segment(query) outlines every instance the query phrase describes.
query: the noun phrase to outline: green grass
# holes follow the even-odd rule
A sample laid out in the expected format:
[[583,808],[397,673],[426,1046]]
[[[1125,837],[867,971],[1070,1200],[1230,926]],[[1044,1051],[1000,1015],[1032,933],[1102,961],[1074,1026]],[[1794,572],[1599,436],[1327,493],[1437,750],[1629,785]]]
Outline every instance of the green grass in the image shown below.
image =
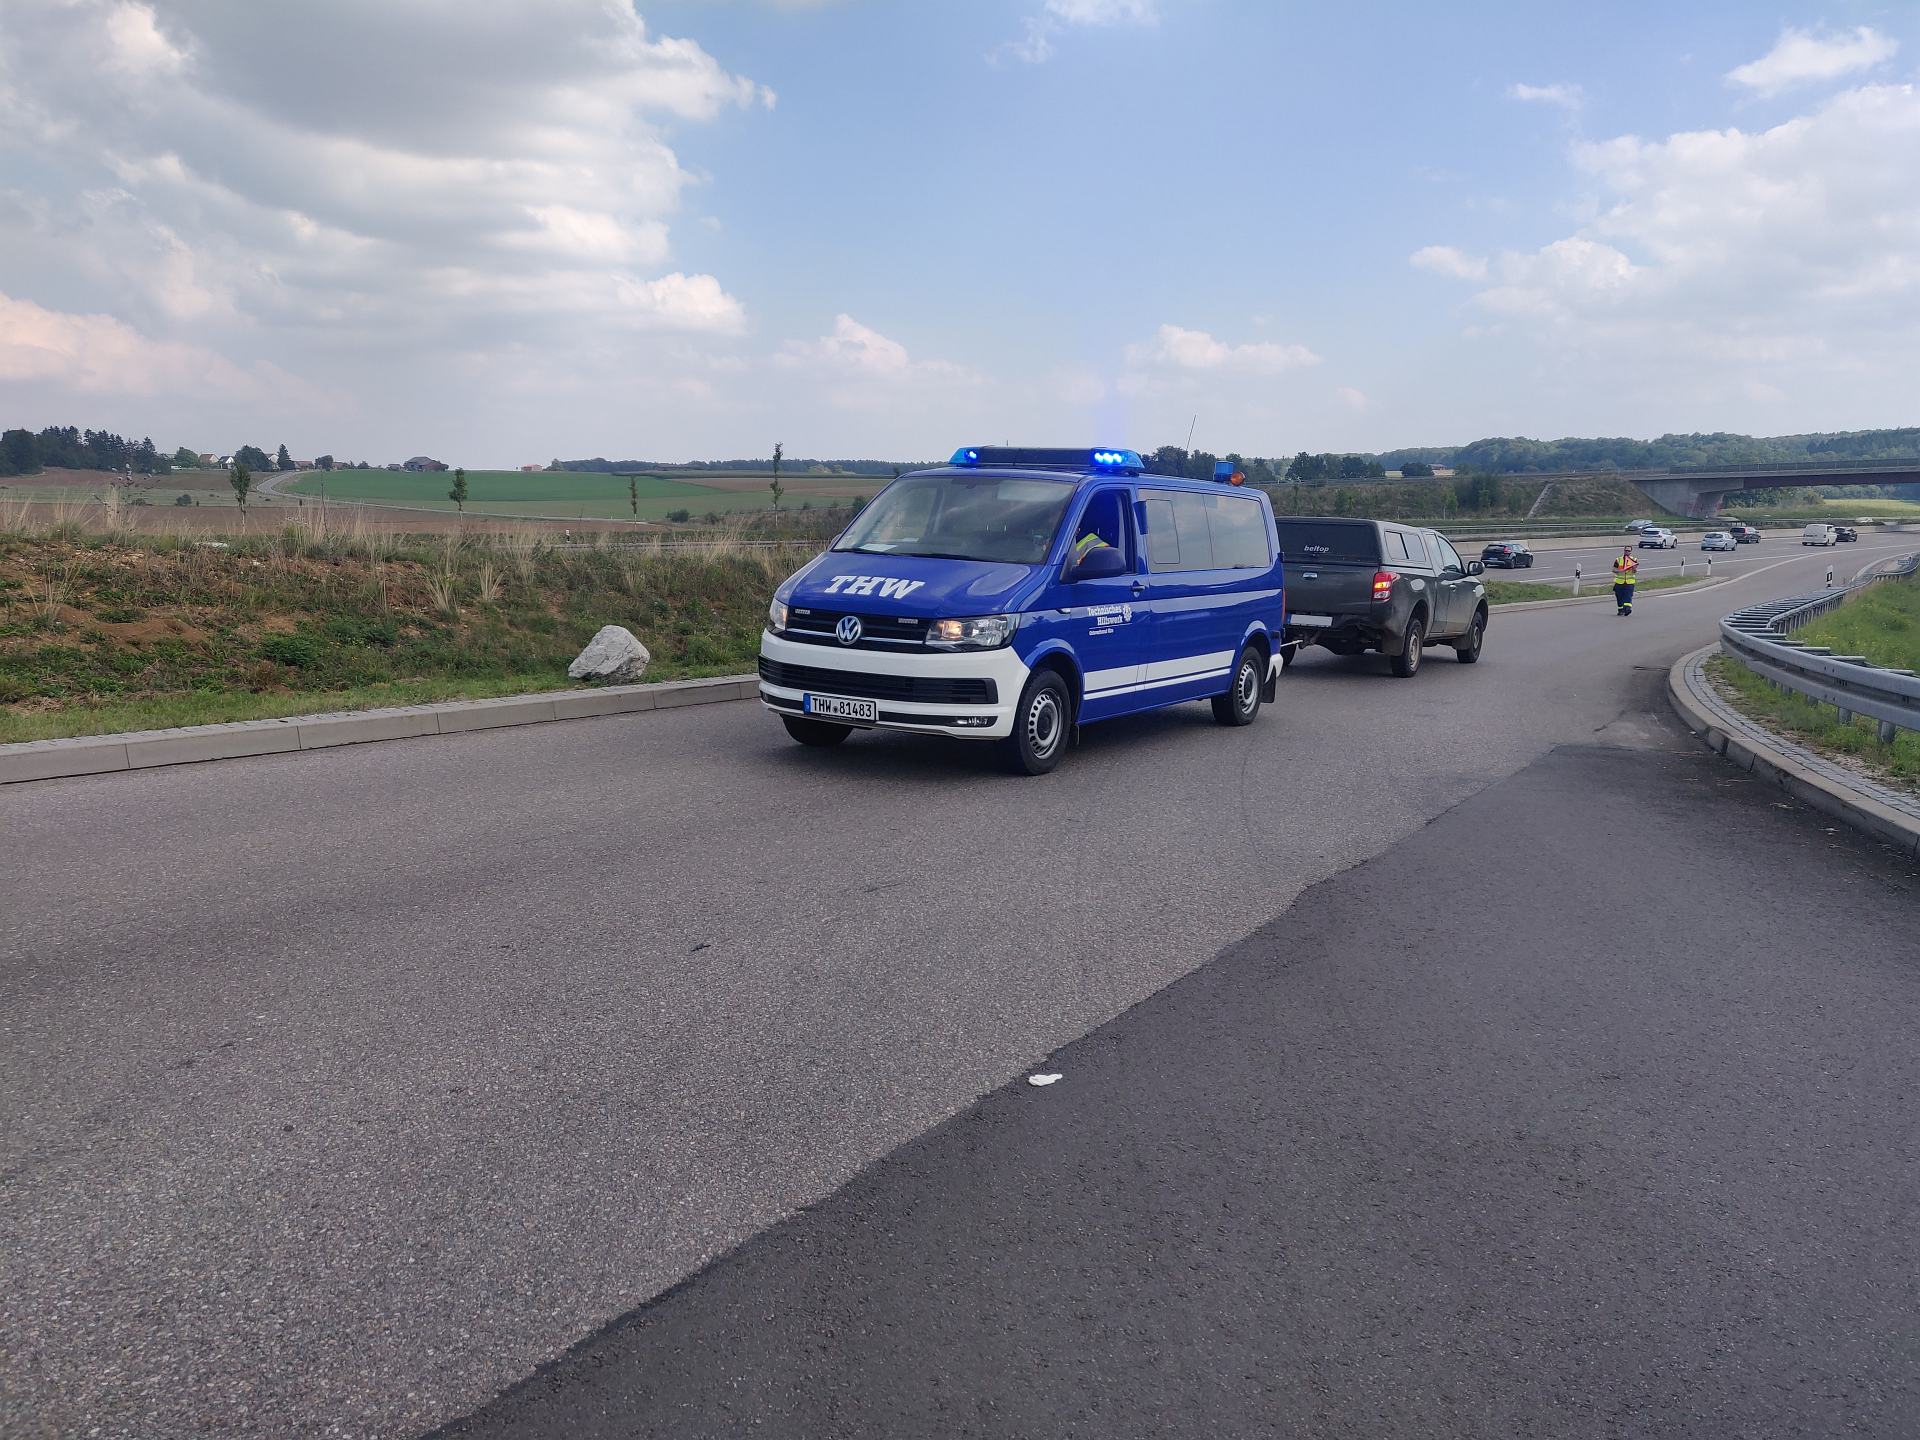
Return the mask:
[[1827,512],[1853,516],[1872,516],[1878,518],[1910,518],[1920,516],[1920,502],[1870,497],[1849,498],[1827,497],[1820,501],[1820,508]]
[[1830,613],[1794,632],[1794,638],[1809,644],[1830,647],[1838,654],[1859,654],[1876,664],[1897,668],[1920,669],[1920,580],[1887,580],[1870,587]]
[[[627,476],[579,472],[468,471],[468,512],[480,514],[512,514],[557,518],[635,518]],[[453,482],[451,472],[415,473],[371,469],[310,472],[282,486],[283,493],[355,500],[453,512],[457,507],[447,496]],[[638,475],[638,519],[660,521],[686,510],[692,516],[770,510],[772,497],[765,484],[745,489],[703,484],[656,475]],[[783,509],[809,503],[815,508],[848,503],[843,495],[816,494],[823,484],[842,492],[853,483],[844,478],[810,484],[807,476],[784,480]]]
[[[1571,584],[1560,584],[1489,579],[1485,582],[1490,604],[1494,606],[1529,602],[1572,598]],[[1672,575],[1642,578],[1635,587],[1637,592],[1678,588],[1705,583],[1706,577]],[[1603,579],[1583,586],[1582,598],[1595,594],[1611,595],[1611,586]]]
[[1728,656],[1713,656],[1705,667],[1720,690],[1738,710],[1762,724],[1827,754],[1853,757],[1869,765],[1880,777],[1920,790],[1920,734],[1900,730],[1890,745],[1878,741],[1874,722],[1858,717],[1849,725],[1840,724],[1835,708],[1777,688]]
[[600,626],[617,623],[633,631],[653,654],[647,678],[665,680],[752,671],[768,597],[778,581],[812,553],[811,547],[672,552],[530,550],[474,540],[413,545],[312,538],[295,526],[273,536],[231,537],[222,551],[168,537],[91,537],[68,527],[55,536],[0,536],[0,742],[564,687],[566,666]]

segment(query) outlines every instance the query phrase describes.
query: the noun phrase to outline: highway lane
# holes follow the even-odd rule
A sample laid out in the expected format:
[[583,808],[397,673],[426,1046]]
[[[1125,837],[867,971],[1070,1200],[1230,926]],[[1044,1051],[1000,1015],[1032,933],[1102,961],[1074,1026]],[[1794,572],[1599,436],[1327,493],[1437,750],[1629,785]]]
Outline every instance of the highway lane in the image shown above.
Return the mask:
[[[1742,546],[1733,552],[1700,552],[1697,540],[1674,549],[1634,549],[1643,578],[1665,575],[1700,576],[1740,575],[1814,555],[1827,555],[1841,580],[1860,567],[1847,559],[1858,546],[1849,544],[1823,549],[1800,546],[1796,538],[1787,543],[1768,539],[1757,545]],[[1583,592],[1596,585],[1604,588],[1610,584],[1611,566],[1623,546],[1617,544],[1537,551],[1535,566],[1515,570],[1489,569],[1489,578],[1570,584],[1577,564],[1583,571]],[[1815,567],[1815,588],[1823,567]],[[1914,543],[1909,536],[1907,549]]]
[[[1629,742],[1655,732],[1659,670],[1741,600],[1804,589],[1826,563],[1813,552],[1753,581],[1654,599],[1628,622],[1595,605],[1496,617],[1482,665],[1462,668],[1439,651],[1414,683],[1392,681],[1377,658],[1309,657],[1283,683],[1279,707],[1247,731],[1219,732],[1200,706],[1094,729],[1061,772],[1039,783],[1000,777],[981,754],[906,737],[868,737],[830,755],[795,748],[757,707],[741,705],[23,786],[3,791],[0,1047],[0,1322],[7,1403],[0,1434],[405,1434],[458,1414],[693,1269],[1260,928],[1310,886],[1386,851],[1456,804],[1569,741]],[[1855,565],[1911,547],[1911,538],[1848,548]]]
[[776,1436],[1338,1437],[1910,1436],[1920,1431],[1920,1237],[1910,1222],[1920,1168],[1911,1098],[1920,1080],[1917,868],[1725,766],[1672,725],[1633,744],[1569,745],[1472,797],[1374,859],[1305,893],[1287,913],[1197,972],[1041,1063],[1059,1082],[1040,1091],[1018,1080],[601,1335],[443,1440],[562,1440]]

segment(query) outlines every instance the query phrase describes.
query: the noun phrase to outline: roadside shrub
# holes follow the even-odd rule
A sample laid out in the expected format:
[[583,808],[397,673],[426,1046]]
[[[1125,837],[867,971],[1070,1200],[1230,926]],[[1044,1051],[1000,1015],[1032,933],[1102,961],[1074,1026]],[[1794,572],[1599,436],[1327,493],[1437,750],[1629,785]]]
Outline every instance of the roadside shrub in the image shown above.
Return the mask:
[[313,636],[302,633],[270,636],[261,643],[260,653],[265,658],[295,669],[312,668],[320,662],[320,650]]
[[330,618],[321,625],[321,632],[328,640],[339,644],[391,648],[399,640],[399,626],[390,619],[378,619],[353,615],[343,615]]
[[675,523],[687,523],[691,518],[691,512],[685,508],[668,512],[667,519]]
[[191,494],[182,492],[173,503],[177,507],[189,507],[195,504],[194,498]]

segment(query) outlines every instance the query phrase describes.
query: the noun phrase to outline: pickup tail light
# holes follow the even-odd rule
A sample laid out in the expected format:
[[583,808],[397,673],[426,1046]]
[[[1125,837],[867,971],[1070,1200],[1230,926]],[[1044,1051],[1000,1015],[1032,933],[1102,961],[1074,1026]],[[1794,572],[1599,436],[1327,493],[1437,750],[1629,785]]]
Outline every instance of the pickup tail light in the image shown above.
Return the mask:
[[1399,578],[1396,572],[1385,570],[1377,570],[1372,577],[1372,599],[1377,602],[1390,600],[1394,582]]

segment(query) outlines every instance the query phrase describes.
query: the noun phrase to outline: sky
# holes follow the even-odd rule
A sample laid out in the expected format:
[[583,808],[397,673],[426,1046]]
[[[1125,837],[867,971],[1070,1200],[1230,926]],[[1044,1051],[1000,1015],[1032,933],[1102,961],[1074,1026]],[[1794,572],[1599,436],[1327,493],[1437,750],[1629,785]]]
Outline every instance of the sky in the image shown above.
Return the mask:
[[1920,424],[1920,4],[1511,0],[1330,5],[1287,0],[0,0],[0,426],[79,424],[216,452],[247,443],[381,462],[423,452],[477,468],[592,456],[670,460],[766,455],[924,459],[973,442],[1194,447],[1253,455],[1459,443],[1487,435],[1633,435],[1722,430],[1769,434]]

